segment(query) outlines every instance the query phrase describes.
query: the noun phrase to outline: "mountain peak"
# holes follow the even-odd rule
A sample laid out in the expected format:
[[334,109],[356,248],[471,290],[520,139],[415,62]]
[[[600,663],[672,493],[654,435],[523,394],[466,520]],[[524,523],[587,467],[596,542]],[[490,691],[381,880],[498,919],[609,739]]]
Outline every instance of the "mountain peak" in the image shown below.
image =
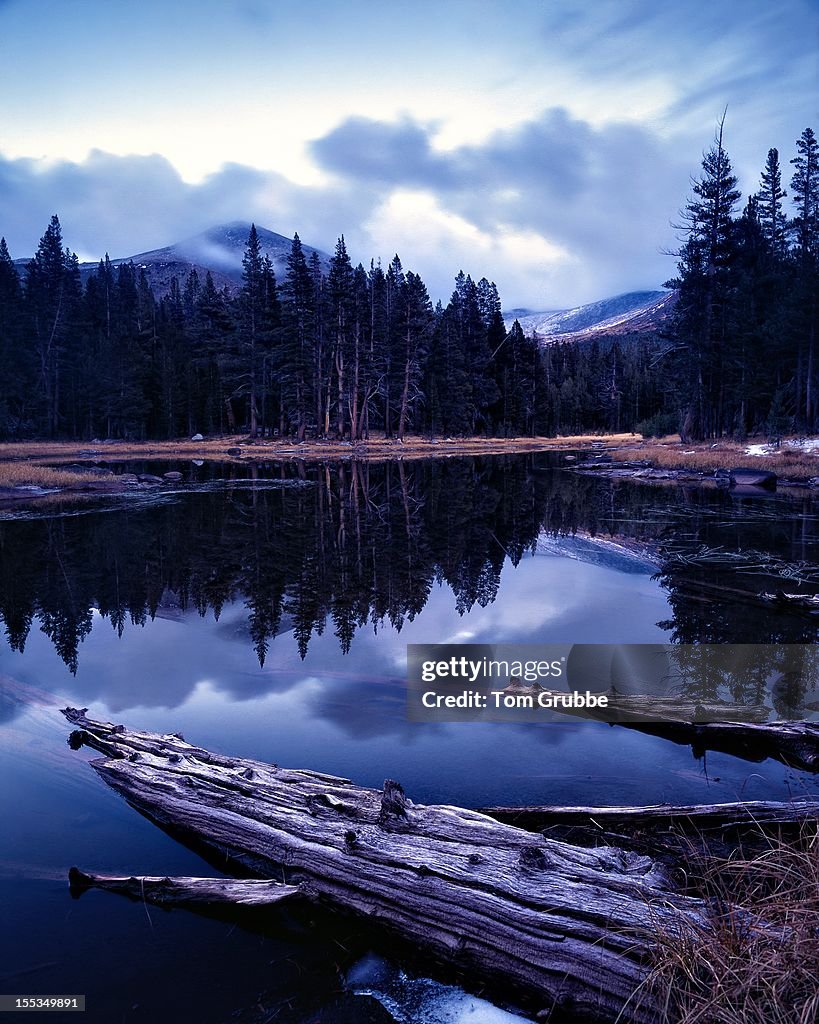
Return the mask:
[[508,330],[516,317],[527,336],[536,333],[546,344],[569,340],[576,341],[602,334],[617,334],[656,329],[670,314],[676,301],[677,293],[673,291],[641,291],[621,294],[613,297],[570,309],[530,312],[515,316],[519,311],[509,311],[504,314]]
[[[211,227],[200,233],[162,248],[111,260],[114,265],[132,262],[138,267],[144,270],[156,294],[160,297],[169,290],[172,276],[182,284],[192,270],[196,270],[201,280],[210,272],[217,288],[236,291],[242,280],[242,261],[251,227],[250,221],[235,221]],[[285,277],[292,240],[256,223],[257,235],[262,255],[269,258],[278,281]],[[322,267],[326,271],[329,265],[329,255],[315,248],[303,243],[304,254],[308,259],[314,251],[318,254]],[[90,273],[96,269],[97,263],[81,264],[81,270]]]

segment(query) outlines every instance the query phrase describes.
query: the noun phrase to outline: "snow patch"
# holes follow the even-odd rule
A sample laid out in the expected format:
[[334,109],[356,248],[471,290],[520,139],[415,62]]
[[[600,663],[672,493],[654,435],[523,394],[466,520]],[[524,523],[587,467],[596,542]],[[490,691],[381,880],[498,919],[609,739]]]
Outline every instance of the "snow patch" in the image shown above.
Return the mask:
[[775,454],[786,448],[808,454],[819,454],[819,438],[810,438],[790,439],[786,440],[778,447],[771,444],[751,444],[746,447],[745,454],[750,456],[763,457]]
[[379,1000],[400,1024],[525,1024],[526,1018],[502,1009],[483,999],[470,995],[457,987],[444,985],[427,978],[413,978],[375,954],[368,954],[351,968],[347,978],[347,984],[355,994],[369,995]]

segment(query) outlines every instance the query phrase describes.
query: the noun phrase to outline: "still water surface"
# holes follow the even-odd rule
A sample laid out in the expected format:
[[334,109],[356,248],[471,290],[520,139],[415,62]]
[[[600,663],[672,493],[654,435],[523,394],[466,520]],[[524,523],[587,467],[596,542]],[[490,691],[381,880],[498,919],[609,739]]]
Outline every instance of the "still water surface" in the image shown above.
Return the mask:
[[807,493],[768,496],[642,486],[568,474],[557,459],[541,455],[384,465],[270,466],[243,480],[225,467],[185,467],[188,490],[90,503],[52,504],[0,520],[0,610],[6,634],[0,645],[0,992],[87,993],[86,1021],[226,1022],[263,992],[297,999],[282,1020],[322,1020],[299,1006],[322,971],[333,987],[334,923],[277,925],[163,912],[97,892],[72,901],[65,882],[68,866],[124,874],[213,874],[214,867],[143,819],[103,785],[85,763],[93,755],[69,751],[60,706],[88,706],[90,715],[162,732],[182,731],[188,739],[226,752],[339,774],[369,786],[397,777],[414,800],[465,805],[547,803],[608,804],[778,798],[817,791],[816,780],[772,762],[752,764],[718,753],[696,761],[688,748],[621,728],[578,722],[538,725],[408,722],[405,706],[406,643],[495,643],[814,642],[816,619],[760,606],[754,595],[777,588],[813,590],[817,568],[817,506]]

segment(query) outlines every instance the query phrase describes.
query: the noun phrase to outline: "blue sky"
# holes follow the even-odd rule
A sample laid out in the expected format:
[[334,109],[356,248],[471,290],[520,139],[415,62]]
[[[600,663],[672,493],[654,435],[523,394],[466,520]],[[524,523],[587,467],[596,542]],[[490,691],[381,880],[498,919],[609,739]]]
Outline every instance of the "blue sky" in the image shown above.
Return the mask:
[[795,140],[808,124],[819,130],[819,4],[814,0],[747,0],[741,5],[725,0],[590,0],[586,3],[417,0],[413,3],[311,0],[164,0],[0,0],[0,227],[15,257],[31,254],[53,211],[60,215],[67,244],[84,258],[129,254],[164,245],[226,220],[247,219],[330,251],[342,231],[354,258],[389,260],[395,251],[426,280],[433,295],[447,299],[457,269],[497,280],[505,304],[553,309],[636,288],[654,288],[673,273],[674,220],[726,106],[726,145],[745,194],[756,189],[768,147],[779,147],[788,185]]

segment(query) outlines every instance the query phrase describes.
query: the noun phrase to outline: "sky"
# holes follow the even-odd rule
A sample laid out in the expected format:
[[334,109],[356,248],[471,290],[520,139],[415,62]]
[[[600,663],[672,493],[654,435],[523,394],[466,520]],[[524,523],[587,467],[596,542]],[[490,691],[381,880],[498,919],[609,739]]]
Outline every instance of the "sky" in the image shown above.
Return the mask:
[[53,212],[60,216],[65,243],[83,259],[126,256],[172,243],[224,222],[245,219],[330,252],[342,233],[354,261],[388,263],[395,252],[424,279],[434,299],[448,300],[458,270],[497,282],[505,308],[561,309],[627,291],[657,288],[674,275],[679,215],[724,111],[725,144],[744,195],[756,191],[768,148],[779,148],[788,188],[796,140],[807,125],[819,131],[819,0],[571,0],[344,0],[0,0],[0,227],[14,258],[30,257]]

